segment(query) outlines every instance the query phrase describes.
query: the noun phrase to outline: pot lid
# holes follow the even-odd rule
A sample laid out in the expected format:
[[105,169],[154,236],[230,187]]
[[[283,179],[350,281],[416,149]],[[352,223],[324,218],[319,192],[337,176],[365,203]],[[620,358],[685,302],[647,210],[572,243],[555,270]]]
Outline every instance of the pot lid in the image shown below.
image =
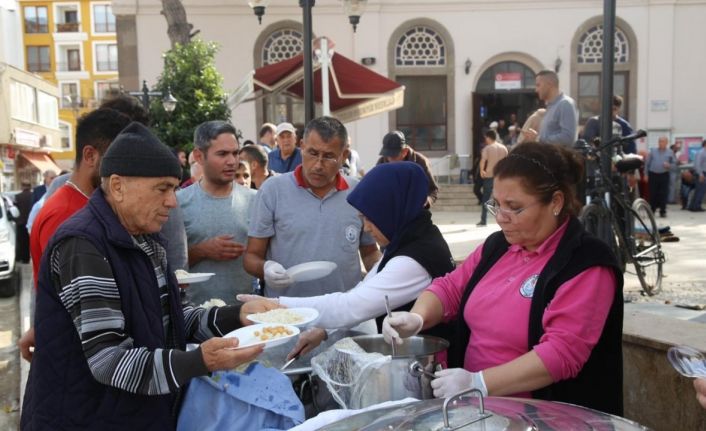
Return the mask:
[[565,403],[528,399],[497,397],[487,397],[483,399],[484,414],[480,413],[479,397],[471,396],[451,401],[448,408],[449,429],[445,427],[442,409],[445,399],[438,399],[415,402],[401,407],[397,406],[384,409],[370,411],[355,415],[320,429],[322,431],[344,431],[357,429],[362,431],[421,430],[447,430],[458,429],[463,431],[478,430],[587,430],[640,431],[648,429],[632,421],[594,410]]

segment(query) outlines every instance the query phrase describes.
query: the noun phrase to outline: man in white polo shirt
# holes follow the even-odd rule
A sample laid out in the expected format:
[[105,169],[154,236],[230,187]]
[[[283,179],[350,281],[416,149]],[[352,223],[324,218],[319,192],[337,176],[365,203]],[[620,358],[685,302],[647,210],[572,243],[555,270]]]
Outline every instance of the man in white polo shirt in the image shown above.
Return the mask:
[[[320,117],[311,121],[306,127],[302,149],[302,164],[294,171],[270,179],[263,184],[255,200],[252,211],[244,267],[252,275],[265,280],[265,296],[276,297],[281,295],[298,297],[319,295],[353,288],[361,279],[360,258],[369,270],[381,256],[374,239],[363,231],[362,221],[355,209],[347,203],[346,197],[358,181],[340,175],[339,170],[348,154],[344,147],[347,140],[347,131],[341,122],[331,117]],[[285,272],[285,268],[309,261],[334,261],[338,267],[331,274],[323,278],[306,282],[294,282]]]

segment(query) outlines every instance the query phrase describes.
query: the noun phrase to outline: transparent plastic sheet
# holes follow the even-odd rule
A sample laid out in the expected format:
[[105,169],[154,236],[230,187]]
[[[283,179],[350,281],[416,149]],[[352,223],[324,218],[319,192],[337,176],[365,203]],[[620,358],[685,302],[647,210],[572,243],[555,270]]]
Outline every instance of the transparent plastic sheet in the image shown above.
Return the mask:
[[345,409],[355,408],[361,392],[365,387],[368,376],[378,368],[391,361],[391,357],[376,353],[368,353],[350,338],[343,338],[311,360],[312,369],[327,386],[329,391],[340,406]]

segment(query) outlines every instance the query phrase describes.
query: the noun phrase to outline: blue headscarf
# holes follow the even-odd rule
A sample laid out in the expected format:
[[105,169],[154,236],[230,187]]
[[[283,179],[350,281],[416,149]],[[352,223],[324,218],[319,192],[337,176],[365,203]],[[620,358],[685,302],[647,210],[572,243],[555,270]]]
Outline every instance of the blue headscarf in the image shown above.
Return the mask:
[[427,199],[428,189],[428,180],[424,171],[419,165],[413,162],[395,162],[381,164],[370,170],[348,196],[347,201],[377,227],[391,243],[386,247],[385,254],[394,251],[407,225],[421,214]]

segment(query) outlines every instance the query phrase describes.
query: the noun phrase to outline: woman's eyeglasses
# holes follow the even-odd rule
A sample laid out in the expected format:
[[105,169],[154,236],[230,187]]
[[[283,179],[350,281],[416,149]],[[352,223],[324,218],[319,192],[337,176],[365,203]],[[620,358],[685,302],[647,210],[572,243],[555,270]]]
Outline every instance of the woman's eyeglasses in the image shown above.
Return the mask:
[[533,203],[522,208],[513,210],[501,208],[499,204],[496,200],[492,199],[485,203],[485,206],[489,213],[496,217],[500,215],[513,219],[515,219],[523,212],[527,209],[531,207],[540,203],[539,201]]

